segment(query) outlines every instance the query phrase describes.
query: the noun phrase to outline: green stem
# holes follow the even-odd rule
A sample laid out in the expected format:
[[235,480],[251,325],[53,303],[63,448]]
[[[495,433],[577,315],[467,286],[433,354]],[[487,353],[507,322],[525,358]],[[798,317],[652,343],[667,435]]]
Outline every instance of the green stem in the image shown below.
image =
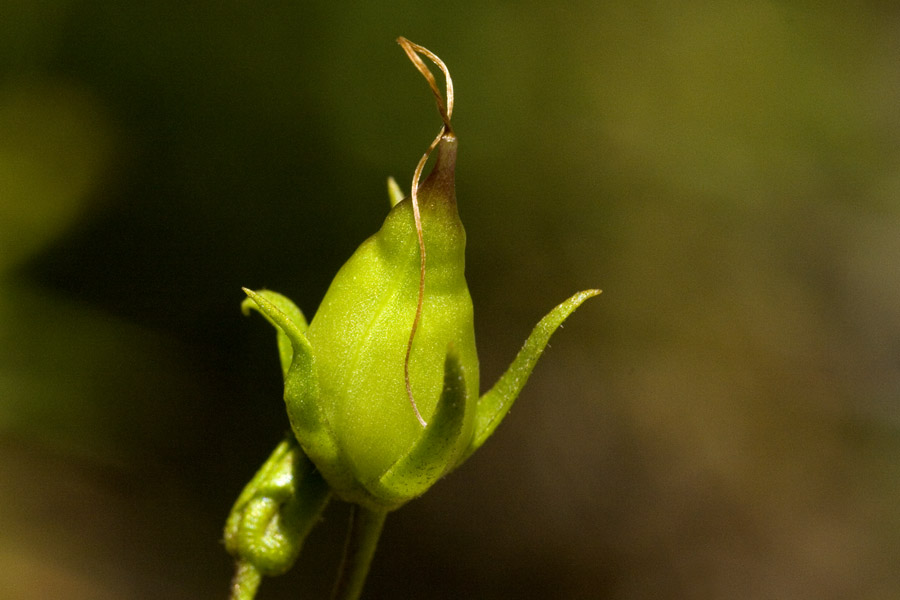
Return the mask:
[[337,579],[332,595],[332,600],[356,600],[360,597],[386,516],[387,511],[373,511],[357,505],[352,505],[349,530]]
[[238,560],[236,567],[236,571],[231,583],[231,591],[230,600],[252,600],[255,596],[262,579],[262,575],[258,569],[246,561]]

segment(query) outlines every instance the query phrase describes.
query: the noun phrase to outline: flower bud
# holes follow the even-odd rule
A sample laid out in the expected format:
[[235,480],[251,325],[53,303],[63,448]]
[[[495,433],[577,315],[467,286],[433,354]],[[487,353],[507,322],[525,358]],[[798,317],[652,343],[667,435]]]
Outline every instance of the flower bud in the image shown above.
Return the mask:
[[572,311],[597,290],[581,292],[560,305],[539,323],[508,371],[492,389],[479,400],[479,368],[474,337],[473,308],[464,273],[466,235],[458,214],[455,191],[457,140],[451,128],[452,84],[447,75],[447,103],[442,102],[432,75],[415,53],[423,52],[447,73],[442,62],[425,49],[401,38],[401,45],[432,86],[444,124],[429,152],[436,147],[439,154],[429,177],[419,186],[418,177],[428,153],[422,158],[413,180],[413,195],[400,201],[397,185],[389,185],[392,208],[378,232],[362,243],[338,272],[308,328],[302,313],[286,298],[272,292],[247,292],[252,302],[279,330],[279,350],[285,375],[285,403],[294,434],[307,455],[338,497],[376,511],[392,510],[427,490],[434,482],[460,464],[491,435],[522,388],[553,332]]
[[[388,184],[392,208],[378,232],[361,244],[336,275],[310,325],[292,301],[272,291],[248,291],[243,309],[257,308],[278,331],[278,346],[284,377],[284,399],[295,440],[283,442],[242,493],[226,524],[226,548],[239,559],[231,598],[251,599],[262,575],[282,573],[294,561],[305,536],[333,492],[338,498],[361,506],[360,526],[352,526],[347,548],[349,569],[338,578],[341,597],[358,598],[385,514],[427,491],[438,479],[464,462],[495,431],[525,384],[552,334],[577,307],[600,290],[581,291],[555,308],[539,322],[512,363],[491,390],[479,398],[479,368],[474,337],[473,308],[464,274],[466,236],[458,215],[454,183],[457,141],[450,124],[453,105],[452,81],[443,62],[428,50],[400,37],[400,44],[432,86],[443,122],[442,130],[416,168],[411,197],[403,198],[395,181]],[[441,67],[446,79],[446,105],[419,52]],[[431,175],[419,186],[418,177],[432,149],[439,150]]]
[[312,464],[303,453],[295,439],[288,438],[280,444],[241,493],[226,521],[225,534],[225,547],[240,565],[234,586],[258,585],[259,575],[280,575],[290,568],[296,560],[306,535],[317,521],[330,496],[329,486],[319,475]]
[[[420,275],[420,256],[411,202],[408,197],[393,208],[379,231],[361,245],[335,277],[307,331],[307,338],[315,351],[321,406],[356,479],[365,483],[374,481],[405,455],[423,433],[408,400],[404,377],[404,360],[411,327],[416,316]],[[466,381],[465,396],[469,403],[478,398],[478,361],[475,347],[472,303],[464,275],[465,232],[458,216],[453,180],[457,143],[455,137],[443,136],[434,170],[418,191],[427,262],[422,310],[409,358],[409,375],[413,396],[424,419],[429,422],[443,390],[445,357],[451,344],[459,358],[460,370]],[[471,437],[474,416],[470,406],[465,406],[462,428],[451,454],[458,457]]]

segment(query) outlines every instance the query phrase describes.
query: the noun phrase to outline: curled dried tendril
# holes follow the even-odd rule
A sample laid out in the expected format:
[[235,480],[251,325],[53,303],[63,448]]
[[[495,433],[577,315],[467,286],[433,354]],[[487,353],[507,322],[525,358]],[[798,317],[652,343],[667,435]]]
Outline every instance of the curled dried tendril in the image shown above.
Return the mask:
[[[400,36],[397,41],[415,66],[427,81],[434,95],[443,124],[441,129],[418,163],[414,173],[411,188],[411,200],[420,254],[420,274],[417,307],[408,342],[404,362],[404,375],[407,394],[418,421],[423,428],[428,425],[421,415],[411,389],[409,367],[412,346],[421,317],[425,289],[426,253],[418,201],[418,190],[421,174],[428,159],[443,137],[454,137],[450,120],[452,115],[454,99],[453,85],[449,70],[441,59],[429,50]],[[421,58],[420,54],[425,56],[441,69],[446,81],[446,104],[436,81],[428,66]]]

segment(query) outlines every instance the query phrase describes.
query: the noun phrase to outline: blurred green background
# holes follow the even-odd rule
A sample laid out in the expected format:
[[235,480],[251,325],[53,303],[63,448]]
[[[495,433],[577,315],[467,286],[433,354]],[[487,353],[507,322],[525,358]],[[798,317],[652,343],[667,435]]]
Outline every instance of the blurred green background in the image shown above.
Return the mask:
[[[401,34],[434,50],[450,65],[457,91],[458,197],[469,237],[468,264],[485,385],[493,383],[541,314],[579,288],[604,288],[561,329],[505,425],[467,466],[388,519],[366,598],[496,599],[893,598],[900,596],[900,34],[900,9],[892,2],[395,2],[383,3],[4,0],[0,13],[0,597],[18,599],[225,598],[232,565],[221,544],[221,526],[238,492],[287,429],[272,331],[261,319],[240,316],[241,286],[270,287],[291,296],[311,317],[336,269],[387,214],[386,177],[394,174],[407,190],[414,166],[440,125],[429,91],[393,40]],[[264,582],[259,599],[326,598],[344,534],[346,507],[331,506],[291,574]]]

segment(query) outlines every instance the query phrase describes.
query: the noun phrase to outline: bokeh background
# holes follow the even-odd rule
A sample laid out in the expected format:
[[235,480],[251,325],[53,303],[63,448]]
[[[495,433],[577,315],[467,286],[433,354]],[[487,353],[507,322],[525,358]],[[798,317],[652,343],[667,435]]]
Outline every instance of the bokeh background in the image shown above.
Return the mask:
[[[15,599],[225,598],[232,565],[221,544],[221,526],[237,493],[287,429],[272,331],[261,319],[240,316],[241,286],[279,289],[312,315],[334,272],[387,213],[385,178],[394,174],[407,190],[415,164],[440,125],[428,88],[393,41],[401,34],[437,52],[450,65],[457,89],[458,197],[469,237],[468,266],[485,386],[498,377],[541,314],[579,288],[604,288],[560,330],[508,420],[471,462],[388,520],[365,598],[493,599],[896,598],[900,595],[900,26],[900,10],[893,2],[502,2],[274,3],[80,0],[4,0],[0,16],[0,597]],[[347,509],[333,504],[291,574],[264,582],[259,599],[326,598],[344,535]]]

